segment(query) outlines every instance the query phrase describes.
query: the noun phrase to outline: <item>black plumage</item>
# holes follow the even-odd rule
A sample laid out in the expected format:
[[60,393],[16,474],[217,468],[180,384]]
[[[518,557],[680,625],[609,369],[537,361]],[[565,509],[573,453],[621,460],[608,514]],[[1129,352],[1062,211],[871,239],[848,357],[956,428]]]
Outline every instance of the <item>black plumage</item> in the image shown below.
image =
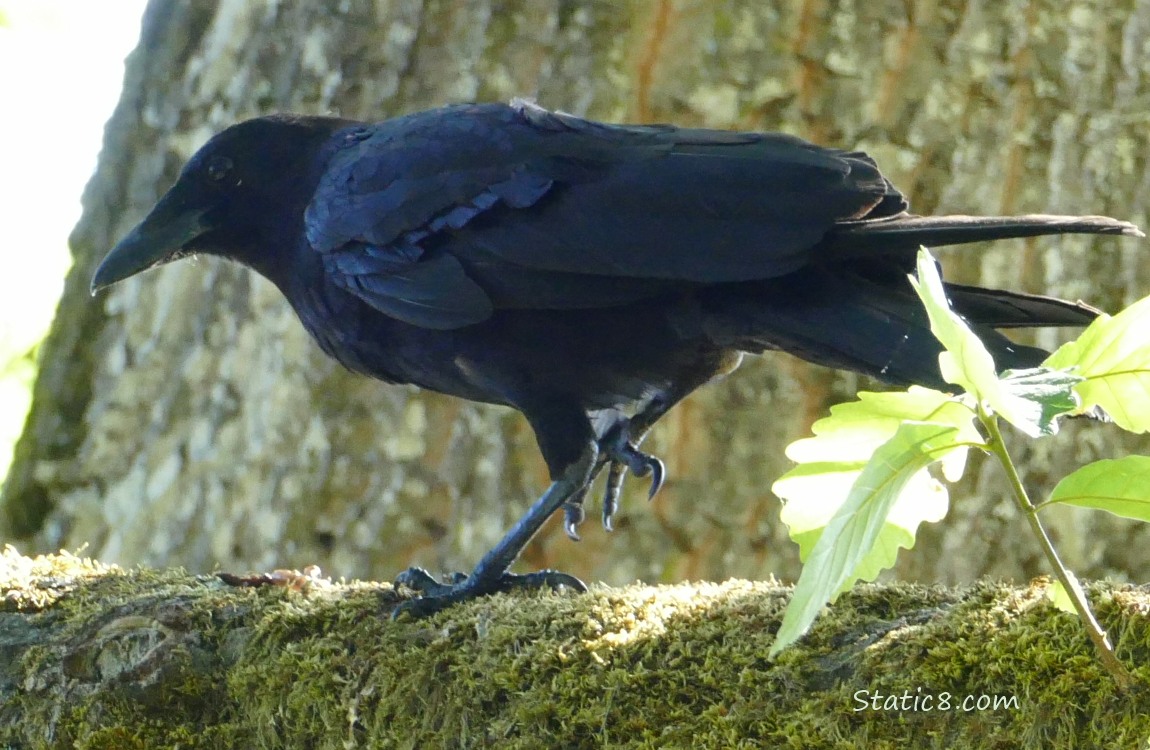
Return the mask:
[[[581,585],[572,577],[547,571],[522,578],[506,573],[518,552],[546,518],[566,504],[572,536],[587,485],[604,466],[612,466],[605,515],[608,524],[624,467],[662,482],[662,464],[635,446],[652,424],[690,391],[736,367],[743,353],[779,349],[821,364],[861,372],[894,383],[944,387],[938,368],[939,345],[906,279],[919,246],[1063,233],[1142,235],[1133,225],[1102,216],[922,217],[909,214],[906,200],[865,153],[822,148],[788,135],[597,123],[518,101],[511,104],[457,105],[369,124],[342,119],[278,115],[250,120],[223,131],[197,152],[147,218],[108,254],[92,279],[94,290],[192,252],[214,253],[248,265],[277,285],[323,350],[351,369],[388,382],[409,383],[464,398],[514,407],[530,420],[554,484],[471,575],[444,586],[413,570],[402,578],[426,592],[410,610],[427,613],[456,600],[524,583]],[[1080,302],[948,284],[950,301],[984,339],[1001,368],[1035,366],[1047,353],[1011,342],[994,328],[1087,324],[1098,312]]]

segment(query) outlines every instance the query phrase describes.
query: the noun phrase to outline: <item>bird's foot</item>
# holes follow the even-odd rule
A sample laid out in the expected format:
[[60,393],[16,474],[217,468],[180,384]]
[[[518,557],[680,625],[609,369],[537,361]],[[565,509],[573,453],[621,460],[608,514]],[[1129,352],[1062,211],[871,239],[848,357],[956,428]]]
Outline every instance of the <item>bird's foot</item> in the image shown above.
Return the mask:
[[412,567],[401,573],[395,580],[395,585],[409,588],[419,592],[421,596],[401,602],[392,613],[393,620],[406,613],[417,619],[426,617],[456,604],[494,593],[518,590],[534,590],[546,587],[551,589],[568,588],[582,593],[588,589],[583,582],[574,576],[554,570],[545,570],[524,574],[503,573],[492,579],[478,578],[460,573],[448,574],[449,583],[443,583],[422,568]]
[[611,431],[600,444],[601,450],[610,462],[603,502],[603,526],[609,531],[613,530],[613,518],[617,510],[623,482],[628,469],[637,477],[652,477],[647,500],[653,499],[663,485],[666,475],[665,466],[659,457],[640,451],[631,440],[628,424],[624,423]]
[[[624,479],[628,470],[640,477],[652,476],[648,499],[653,499],[664,483],[666,474],[663,462],[657,457],[640,451],[631,440],[628,425],[623,422],[610,431],[599,443],[602,458],[591,478],[605,465],[609,466],[602,504],[602,524],[608,532],[615,530],[613,520],[618,508]],[[588,487],[585,486],[564,504],[564,531],[572,541],[581,541],[577,530],[585,518],[584,502]]]
[[600,443],[600,449],[611,462],[611,469],[609,473],[608,490],[616,484],[621,485],[623,469],[628,469],[638,477],[651,476],[651,484],[647,499],[652,499],[662,487],[665,477],[665,466],[658,457],[642,452],[631,442],[629,430],[625,423],[611,431]]

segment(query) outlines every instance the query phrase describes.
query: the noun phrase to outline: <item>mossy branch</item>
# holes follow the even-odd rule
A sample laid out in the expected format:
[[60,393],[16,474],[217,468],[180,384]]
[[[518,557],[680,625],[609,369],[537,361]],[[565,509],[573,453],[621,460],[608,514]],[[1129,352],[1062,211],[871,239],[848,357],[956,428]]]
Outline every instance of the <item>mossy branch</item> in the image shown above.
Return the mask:
[[[1133,746],[1150,732],[1150,696],[1120,692],[1095,657],[1077,620],[1048,603],[1045,579],[1022,588],[988,584],[962,589],[867,584],[843,595],[803,640],[772,662],[766,656],[791,589],[769,581],[598,588],[582,596],[547,594],[489,597],[415,623],[387,619],[399,595],[387,584],[336,584],[304,576],[273,577],[277,585],[238,587],[180,571],[124,571],[67,555],[27,559],[9,549],[0,560],[0,746],[45,747],[341,748],[362,746],[637,747],[754,745],[800,747],[918,747],[944,734],[952,747]],[[1090,588],[1097,612],[1128,664],[1150,665],[1150,594],[1134,587],[1096,584]],[[1150,667],[1135,666],[1135,679],[1145,685]]]

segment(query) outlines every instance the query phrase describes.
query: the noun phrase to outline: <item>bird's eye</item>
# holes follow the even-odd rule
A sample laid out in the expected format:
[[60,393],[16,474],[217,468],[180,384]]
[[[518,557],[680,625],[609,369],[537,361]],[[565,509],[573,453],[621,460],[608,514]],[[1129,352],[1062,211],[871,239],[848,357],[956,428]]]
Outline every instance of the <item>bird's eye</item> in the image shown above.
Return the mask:
[[209,161],[206,168],[206,173],[209,179],[214,182],[219,182],[225,179],[229,174],[233,167],[233,163],[230,158],[221,156],[216,156]]

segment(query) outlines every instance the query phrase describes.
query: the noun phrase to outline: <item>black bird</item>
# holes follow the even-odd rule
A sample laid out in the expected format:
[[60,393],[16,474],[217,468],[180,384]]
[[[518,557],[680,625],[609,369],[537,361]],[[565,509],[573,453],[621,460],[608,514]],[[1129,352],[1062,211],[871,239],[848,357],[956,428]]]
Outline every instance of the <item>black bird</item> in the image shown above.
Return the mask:
[[[609,529],[625,470],[652,477],[652,495],[663,480],[663,464],[636,447],[649,428],[676,403],[705,382],[734,370],[745,351],[783,350],[818,364],[864,373],[889,382],[946,388],[938,369],[939,345],[907,280],[918,247],[1066,233],[1143,235],[1133,224],[1098,216],[924,217],[908,213],[908,202],[865,153],[819,147],[789,135],[595,123],[518,100],[509,104],[455,105],[371,124],[338,118],[275,115],[242,122],[219,133],[197,152],[147,217],[104,258],[92,279],[93,292],[154,266],[197,252],[219,255],[249,266],[277,285],[323,350],[350,369],[390,383],[409,383],[462,398],[514,407],[529,420],[554,482],[470,575],[442,584],[415,567],[399,578],[424,593],[401,610],[421,615],[472,597],[523,585],[584,586],[576,578],[553,571],[513,576],[507,569],[543,522],[562,507],[573,538],[589,483],[609,466],[603,516]],[[1047,352],[1013,343],[993,329],[1088,324],[1098,312],[1083,303],[948,283],[950,303],[974,327],[1003,369],[1036,366]]]

